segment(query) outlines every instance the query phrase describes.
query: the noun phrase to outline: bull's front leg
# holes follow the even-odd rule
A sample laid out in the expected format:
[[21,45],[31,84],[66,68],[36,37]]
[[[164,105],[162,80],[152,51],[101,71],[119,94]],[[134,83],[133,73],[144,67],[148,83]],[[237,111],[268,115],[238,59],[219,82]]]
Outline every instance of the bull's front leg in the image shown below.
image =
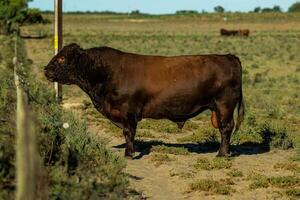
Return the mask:
[[134,139],[136,130],[132,128],[128,127],[130,128],[124,128],[123,130],[123,134],[125,138],[126,143],[125,152],[125,157],[129,157],[132,158],[134,154]]
[[125,138],[126,144],[125,153],[125,157],[130,157],[131,159],[134,155],[135,150],[134,149],[134,140],[136,132],[137,120],[136,122],[135,118],[129,117],[123,129],[123,134]]

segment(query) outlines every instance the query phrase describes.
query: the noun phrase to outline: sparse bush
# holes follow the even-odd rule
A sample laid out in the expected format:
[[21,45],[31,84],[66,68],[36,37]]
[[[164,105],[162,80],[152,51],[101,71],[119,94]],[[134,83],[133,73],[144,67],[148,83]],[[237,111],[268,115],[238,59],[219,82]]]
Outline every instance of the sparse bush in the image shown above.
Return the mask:
[[272,177],[268,177],[263,175],[257,174],[250,178],[253,182],[249,185],[250,189],[265,188],[269,187],[270,186],[281,188],[298,187],[300,186],[300,178],[296,176],[284,176]]
[[260,134],[263,140],[263,142],[262,142],[265,146],[266,148],[275,149],[273,148],[284,149],[288,149],[293,147],[293,142],[290,137],[289,139],[287,127],[285,127],[273,124],[265,123],[263,124],[262,124],[258,133]]
[[215,194],[228,195],[233,192],[235,192],[235,190],[229,186],[235,184],[229,179],[224,179],[217,181],[209,179],[201,179],[191,184],[190,185],[190,191],[204,191],[209,193],[210,194]]
[[269,182],[267,178],[267,177],[261,175],[257,175],[253,177],[252,178],[253,181],[249,186],[250,189],[265,188],[269,187]]
[[281,188],[287,188],[296,186],[300,186],[300,178],[295,176],[280,176],[278,177],[272,177],[268,178],[269,183],[273,186]]

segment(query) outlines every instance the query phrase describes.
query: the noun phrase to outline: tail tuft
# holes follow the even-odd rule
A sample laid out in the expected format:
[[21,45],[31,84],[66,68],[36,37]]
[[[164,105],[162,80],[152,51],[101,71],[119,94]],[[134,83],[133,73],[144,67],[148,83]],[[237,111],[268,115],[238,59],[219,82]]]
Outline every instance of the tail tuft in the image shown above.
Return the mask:
[[239,129],[241,124],[244,119],[244,114],[245,112],[244,107],[245,109],[243,98],[243,96],[242,91],[240,97],[238,104],[238,110],[237,108],[238,112],[236,122],[234,133],[236,133]]

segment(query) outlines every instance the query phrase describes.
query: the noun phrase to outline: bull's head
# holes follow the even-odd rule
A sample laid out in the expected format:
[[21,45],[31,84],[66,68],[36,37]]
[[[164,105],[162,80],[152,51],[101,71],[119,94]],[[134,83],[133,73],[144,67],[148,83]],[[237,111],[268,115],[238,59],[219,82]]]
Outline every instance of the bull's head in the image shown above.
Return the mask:
[[56,56],[55,55],[44,69],[45,75],[49,81],[56,82],[63,84],[75,84],[77,79],[78,79],[78,75],[80,72],[79,65],[82,64],[81,59],[82,55],[84,54],[84,50],[83,50],[76,44],[72,44],[65,46]]

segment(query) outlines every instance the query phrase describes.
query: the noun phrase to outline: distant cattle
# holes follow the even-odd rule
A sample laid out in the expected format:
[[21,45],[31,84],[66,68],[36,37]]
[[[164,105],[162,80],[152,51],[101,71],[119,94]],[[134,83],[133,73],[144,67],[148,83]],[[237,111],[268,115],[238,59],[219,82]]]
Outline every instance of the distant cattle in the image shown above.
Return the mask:
[[245,37],[249,36],[250,32],[249,29],[232,30],[227,30],[222,28],[221,30],[220,28],[220,32],[221,36],[247,36]]
[[[45,68],[45,75],[48,80],[58,82],[62,84],[76,84],[89,95],[96,109],[118,127],[122,128],[126,143],[125,156],[132,157],[134,153],[134,139],[138,122],[144,118],[163,119],[168,119],[175,122],[181,129],[187,120],[208,109],[212,111],[211,119],[212,125],[220,130],[221,136],[221,142],[218,156],[225,156],[229,154],[230,139],[233,129],[238,130],[243,118],[244,110],[242,87],[242,67],[239,59],[233,55],[196,55],[167,57],[142,55],[124,52],[108,47],[93,48],[84,50],[74,43],[63,48],[49,63]],[[236,107],[238,111],[236,125],[233,118],[233,114]]]

